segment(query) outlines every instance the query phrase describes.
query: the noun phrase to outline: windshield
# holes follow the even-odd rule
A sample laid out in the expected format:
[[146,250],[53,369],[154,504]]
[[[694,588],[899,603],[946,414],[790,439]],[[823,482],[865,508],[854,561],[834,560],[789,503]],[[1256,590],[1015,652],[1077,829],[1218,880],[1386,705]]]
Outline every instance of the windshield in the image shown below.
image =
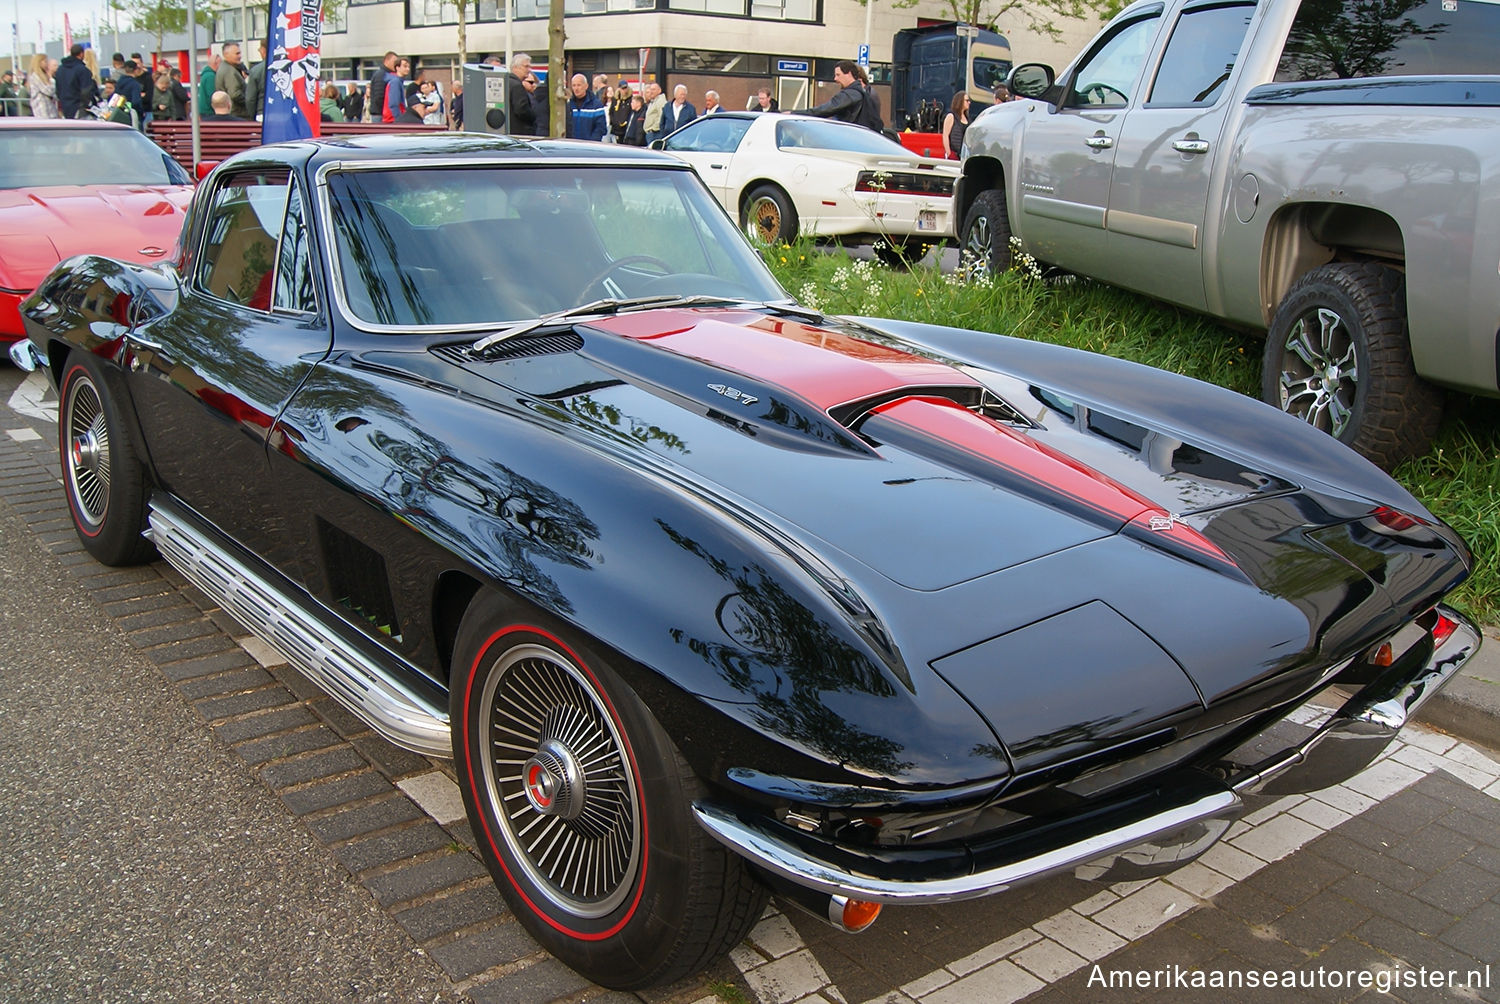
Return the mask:
[[600,299],[671,295],[710,295],[765,301],[785,296],[754,251],[691,172],[646,166],[516,166],[389,168],[341,171],[330,176],[328,190],[343,300],[357,320],[380,326],[490,327],[566,310]]
[[18,129],[0,129],[0,188],[12,189],[57,186],[141,185],[185,185],[192,184],[185,171],[152,142],[133,130],[98,127]]
[[865,127],[841,122],[810,119],[790,119],[777,122],[776,141],[780,149],[817,149],[909,157],[911,153],[899,144]]

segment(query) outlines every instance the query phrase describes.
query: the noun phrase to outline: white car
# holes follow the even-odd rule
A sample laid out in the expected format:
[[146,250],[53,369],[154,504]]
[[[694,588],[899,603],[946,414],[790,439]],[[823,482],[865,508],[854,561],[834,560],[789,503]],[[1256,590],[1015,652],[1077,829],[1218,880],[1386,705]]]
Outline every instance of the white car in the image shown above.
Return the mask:
[[688,162],[752,240],[767,243],[788,241],[802,234],[849,244],[875,243],[880,258],[895,265],[920,259],[933,244],[952,235],[952,188],[960,173],[958,163],[916,156],[896,142],[859,125],[802,115],[734,112],[701,117],[653,145]]

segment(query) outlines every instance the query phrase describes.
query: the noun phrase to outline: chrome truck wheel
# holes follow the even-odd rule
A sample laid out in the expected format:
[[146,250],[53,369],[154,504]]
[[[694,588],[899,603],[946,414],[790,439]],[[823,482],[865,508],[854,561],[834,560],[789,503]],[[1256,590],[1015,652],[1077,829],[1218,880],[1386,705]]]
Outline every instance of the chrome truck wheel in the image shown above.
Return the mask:
[[1429,448],[1441,417],[1442,393],[1416,375],[1409,347],[1403,277],[1397,270],[1370,263],[1334,263],[1311,270],[1292,284],[1274,315],[1268,331],[1262,377],[1263,399],[1342,441],[1386,469]]

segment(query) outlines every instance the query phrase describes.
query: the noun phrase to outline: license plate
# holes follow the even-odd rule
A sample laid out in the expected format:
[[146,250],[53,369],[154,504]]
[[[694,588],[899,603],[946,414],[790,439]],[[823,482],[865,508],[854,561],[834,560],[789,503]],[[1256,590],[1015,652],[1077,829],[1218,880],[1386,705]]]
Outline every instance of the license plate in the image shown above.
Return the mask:
[[918,231],[935,231],[937,227],[936,212],[931,210],[918,212],[917,225]]

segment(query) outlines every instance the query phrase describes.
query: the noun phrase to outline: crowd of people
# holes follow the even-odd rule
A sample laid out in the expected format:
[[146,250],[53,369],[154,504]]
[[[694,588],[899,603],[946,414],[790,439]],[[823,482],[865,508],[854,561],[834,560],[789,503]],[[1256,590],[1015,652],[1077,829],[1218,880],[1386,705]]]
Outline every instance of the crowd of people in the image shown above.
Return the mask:
[[[188,119],[194,101],[204,121],[255,120],[264,94],[266,62],[263,43],[256,42],[258,59],[247,67],[241,45],[229,41],[200,68],[195,94],[190,94],[177,67],[160,62],[153,71],[139,53],[114,53],[109,68],[97,69],[92,50],[76,43],[61,61],[38,52],[20,79],[9,70],[0,75],[0,115],[30,115],[41,118],[99,117],[143,127],[152,120]],[[686,85],[675,85],[670,98],[656,80],[634,85],[622,77],[612,85],[604,72],[589,78],[579,72],[568,80],[563,136],[645,147],[701,116],[723,112],[718,93],[710,88],[702,95],[702,112],[691,102]],[[318,110],[323,121],[443,125],[463,129],[462,83],[452,82],[447,93],[408,58],[389,50],[365,88],[355,83],[322,85]],[[550,135],[550,98],[527,53],[516,53],[510,61],[506,86],[507,122],[490,122],[491,128],[525,136]],[[878,131],[886,130],[879,97],[862,66],[843,59],[835,65],[834,78],[840,89],[828,100],[805,110],[806,114],[840,119]],[[943,120],[944,154],[956,156],[968,120],[968,97],[958,94]],[[749,111],[778,112],[771,88],[762,86],[750,100]],[[501,56],[489,56],[485,63],[504,65]]]

